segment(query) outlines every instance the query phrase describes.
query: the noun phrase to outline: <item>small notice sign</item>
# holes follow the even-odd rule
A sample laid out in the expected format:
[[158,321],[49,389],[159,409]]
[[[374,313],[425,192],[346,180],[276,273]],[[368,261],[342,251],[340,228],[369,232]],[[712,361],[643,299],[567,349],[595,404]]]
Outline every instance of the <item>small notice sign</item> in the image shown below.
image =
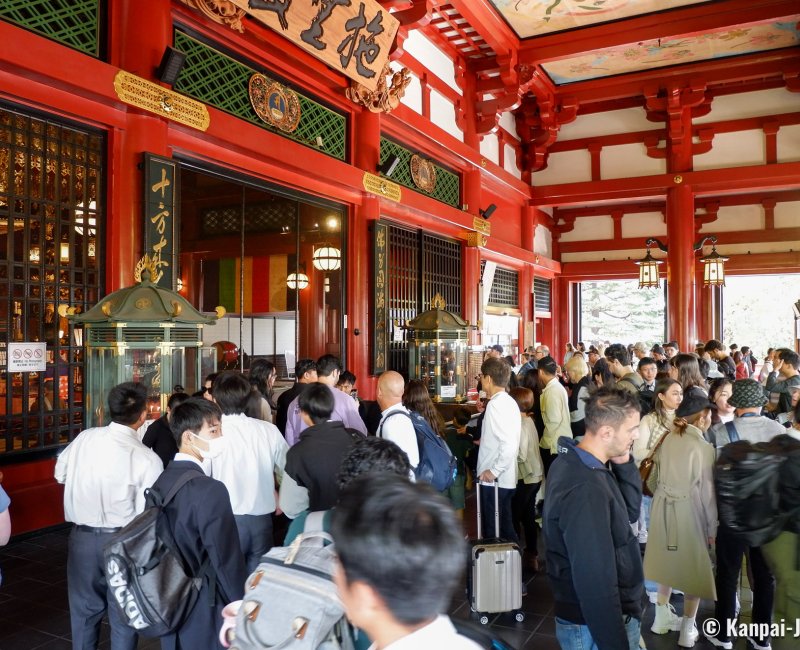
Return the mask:
[[46,370],[46,342],[8,342],[8,372],[42,372]]

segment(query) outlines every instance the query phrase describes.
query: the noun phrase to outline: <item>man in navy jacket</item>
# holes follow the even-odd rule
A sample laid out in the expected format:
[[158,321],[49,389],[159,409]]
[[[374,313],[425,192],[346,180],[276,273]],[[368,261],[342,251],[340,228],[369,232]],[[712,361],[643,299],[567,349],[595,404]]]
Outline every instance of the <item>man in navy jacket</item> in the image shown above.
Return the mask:
[[246,576],[244,560],[228,493],[224,484],[208,476],[209,462],[224,441],[220,433],[221,411],[215,403],[201,398],[191,398],[172,411],[171,425],[179,451],[153,486],[164,496],[184,473],[189,472],[197,476],[182,487],[165,509],[165,514],[176,544],[188,570],[198,576],[201,565],[208,559],[216,581],[206,577],[194,607],[175,633],[161,638],[161,650],[217,650],[222,648],[217,637],[222,622],[221,610],[228,603],[242,598]]
[[543,514],[543,528],[547,551],[547,570],[555,601],[556,635],[563,650],[595,645],[601,650],[635,650],[639,647],[644,581],[639,544],[629,524],[637,521],[641,499],[641,477],[629,451],[638,434],[639,400],[632,393],[611,387],[602,387],[586,401],[585,419],[586,433],[579,444],[566,437],[559,438],[559,453],[550,470]]

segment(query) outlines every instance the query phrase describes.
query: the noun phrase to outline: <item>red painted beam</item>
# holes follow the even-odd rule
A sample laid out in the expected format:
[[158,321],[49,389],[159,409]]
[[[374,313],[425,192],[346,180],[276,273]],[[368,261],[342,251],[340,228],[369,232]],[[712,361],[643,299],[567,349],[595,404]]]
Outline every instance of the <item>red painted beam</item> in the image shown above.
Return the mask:
[[[781,242],[792,242],[797,241],[800,245],[800,227],[793,228],[780,228],[769,230],[760,230],[725,232],[714,233],[718,240],[717,245]],[[645,236],[636,238],[623,238],[604,240],[594,240],[570,242],[560,242],[561,253],[573,253],[645,249]],[[665,236],[662,240],[669,246],[669,241]]]
[[435,0],[441,11],[448,5],[454,8],[483,38],[496,54],[503,55],[518,51],[520,47],[520,41],[516,34],[494,8],[487,1],[477,2],[473,0]]
[[704,3],[662,12],[656,12],[574,30],[567,35],[563,33],[548,34],[524,40],[520,48],[520,62],[539,64],[569,58],[588,51],[612,47],[652,39],[662,39],[695,34],[727,27],[741,26],[756,22],[792,16],[798,13],[797,0],[729,0],[725,2]]
[[[667,174],[583,182],[533,187],[532,203],[537,207],[591,205],[613,202],[623,202],[629,199],[647,200],[664,198],[666,189],[673,186],[678,175]],[[681,182],[693,186],[696,195],[708,197],[717,195],[759,191],[794,190],[800,188],[800,161],[779,164],[735,167],[681,173]]]

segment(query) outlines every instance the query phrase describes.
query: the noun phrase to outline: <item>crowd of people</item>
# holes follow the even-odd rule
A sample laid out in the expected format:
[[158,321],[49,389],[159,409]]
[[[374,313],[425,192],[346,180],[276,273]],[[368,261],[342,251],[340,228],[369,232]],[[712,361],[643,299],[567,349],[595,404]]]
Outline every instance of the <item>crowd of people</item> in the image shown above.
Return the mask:
[[[107,396],[111,424],[82,432],[59,456],[54,475],[65,487],[65,516],[71,523],[67,572],[74,647],[96,648],[102,618],[108,610],[113,649],[136,648],[136,633],[109,604],[102,548],[145,507],[146,488],[165,494],[188,472],[192,478],[163,509],[188,572],[211,576],[183,624],[162,639],[162,648],[217,648],[223,606],[242,597],[247,579],[273,545],[289,544],[303,531],[308,512],[324,512],[324,528],[332,533],[341,566],[336,582],[359,648],[476,648],[444,617],[465,567],[463,512],[473,482],[497,487],[497,513],[492,490],[480,490],[483,531],[492,531],[497,518],[502,538],[518,544],[528,570],[540,571],[539,547],[544,546],[546,571],[554,594],[557,638],[563,649],[586,647],[614,650],[640,647],[643,610],[648,594],[655,607],[654,634],[678,633],[678,644],[692,648],[698,636],[695,620],[701,598],[715,601],[718,621],[737,617],[737,585],[744,555],[752,574],[754,623],[771,622],[775,584],[768,552],[746,545],[718,519],[714,486],[715,451],[734,440],[762,441],[787,433],[800,439],[800,356],[786,348],[772,350],[760,366],[748,348],[732,350],[715,340],[686,353],[674,341],[659,345],[569,345],[561,365],[544,344],[527,350],[517,366],[499,345],[488,350],[480,370],[480,394],[475,410],[458,406],[447,423],[432,403],[426,384],[387,370],[378,379],[374,405],[353,396],[356,378],[332,355],[297,361],[293,386],[275,398],[275,366],[259,359],[247,374],[230,370],[208,377],[202,390],[191,396],[178,392],[170,397],[166,415],[146,428],[145,390],[135,383],[120,384]],[[456,478],[440,495],[416,478],[423,459],[417,419],[446,441],[457,462]],[[707,640],[715,647],[733,648],[724,626]],[[768,634],[749,638],[753,650],[770,650]],[[683,610],[679,616],[670,602],[673,592],[683,592]],[[640,465],[652,464],[643,496]]]

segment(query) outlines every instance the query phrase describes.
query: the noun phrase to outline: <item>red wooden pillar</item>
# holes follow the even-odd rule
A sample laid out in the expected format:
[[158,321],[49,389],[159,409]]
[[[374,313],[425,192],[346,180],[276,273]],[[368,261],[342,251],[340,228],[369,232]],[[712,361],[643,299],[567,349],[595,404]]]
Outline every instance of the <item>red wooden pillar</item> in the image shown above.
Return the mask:
[[695,257],[693,248],[694,228],[694,198],[691,186],[679,185],[667,190],[667,230],[669,238],[668,255],[668,279],[669,295],[667,309],[668,339],[677,340],[683,350],[693,350],[697,337],[694,289]]
[[[479,301],[480,265],[480,249],[476,247],[465,246],[463,252],[462,310],[464,319],[474,326],[483,319],[483,307]],[[479,338],[476,330],[470,330],[469,337],[469,344],[474,345],[479,343]]]
[[[133,284],[133,268],[142,253],[143,175],[138,166],[145,151],[169,157],[167,121],[150,113],[129,106],[127,124],[124,129],[115,129],[109,140],[110,161],[108,214],[115,217],[108,220],[106,255],[106,281],[108,292]],[[122,69],[154,81],[155,71],[167,45],[172,44],[170,3],[152,3],[145,12],[137,0],[123,0],[110,6],[110,61]]]
[[[370,277],[372,258],[370,225],[380,218],[381,200],[376,196],[365,192],[361,203],[351,211],[348,233],[347,284],[347,328],[345,333],[347,348],[347,366],[357,375],[359,392],[364,398],[375,399],[375,379],[369,375],[370,365],[370,308],[373,284]],[[355,166],[374,174],[380,157],[380,114],[363,111],[354,119]]]

